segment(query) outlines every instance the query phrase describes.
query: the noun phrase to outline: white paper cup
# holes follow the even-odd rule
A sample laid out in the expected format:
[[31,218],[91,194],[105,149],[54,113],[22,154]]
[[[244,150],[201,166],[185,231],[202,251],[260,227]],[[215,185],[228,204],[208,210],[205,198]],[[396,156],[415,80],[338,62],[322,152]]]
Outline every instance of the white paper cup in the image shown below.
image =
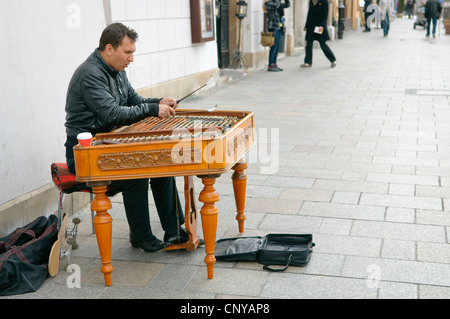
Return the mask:
[[77,135],[77,137],[78,141],[81,146],[90,146],[93,137],[91,133],[89,132],[84,132]]

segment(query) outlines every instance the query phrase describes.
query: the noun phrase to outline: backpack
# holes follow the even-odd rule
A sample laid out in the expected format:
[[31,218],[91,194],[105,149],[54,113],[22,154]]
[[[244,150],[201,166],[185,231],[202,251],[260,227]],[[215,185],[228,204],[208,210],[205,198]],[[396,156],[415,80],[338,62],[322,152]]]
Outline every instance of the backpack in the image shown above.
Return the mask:
[[5,296],[36,291],[49,274],[48,269],[49,256],[53,245],[57,238],[58,234],[58,219],[54,214],[47,218],[42,216],[23,227],[18,228],[10,234],[0,239],[0,296]]

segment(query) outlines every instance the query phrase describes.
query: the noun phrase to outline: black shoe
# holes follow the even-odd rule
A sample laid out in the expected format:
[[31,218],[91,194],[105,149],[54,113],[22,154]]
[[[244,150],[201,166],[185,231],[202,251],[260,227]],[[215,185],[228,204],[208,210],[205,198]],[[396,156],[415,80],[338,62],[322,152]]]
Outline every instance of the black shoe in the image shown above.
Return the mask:
[[130,235],[130,242],[133,248],[140,248],[147,252],[155,252],[164,249],[168,245],[155,237],[153,240],[142,240],[135,237],[131,234]]
[[[185,229],[182,227],[180,227],[179,238],[177,233],[173,234],[167,233],[164,235],[164,242],[169,245],[174,244],[178,244],[185,243],[189,241],[189,236]],[[200,239],[200,241],[199,245],[204,245],[204,240],[202,239]]]
[[185,229],[181,227],[180,226],[179,234],[176,233],[168,233],[166,232],[164,236],[164,242],[170,245],[171,244],[179,244],[187,242],[189,239],[189,237]]

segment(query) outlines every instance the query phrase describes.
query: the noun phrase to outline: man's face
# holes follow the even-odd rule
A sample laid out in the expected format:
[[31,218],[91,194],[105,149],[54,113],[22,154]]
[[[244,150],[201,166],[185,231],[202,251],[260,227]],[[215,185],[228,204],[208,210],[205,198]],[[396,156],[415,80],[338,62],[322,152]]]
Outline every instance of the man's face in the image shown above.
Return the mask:
[[108,44],[111,55],[109,55],[108,64],[116,70],[119,71],[123,71],[134,59],[133,54],[136,50],[136,46],[134,41],[127,36],[125,36],[122,41],[121,45],[119,45],[116,50],[110,45]]

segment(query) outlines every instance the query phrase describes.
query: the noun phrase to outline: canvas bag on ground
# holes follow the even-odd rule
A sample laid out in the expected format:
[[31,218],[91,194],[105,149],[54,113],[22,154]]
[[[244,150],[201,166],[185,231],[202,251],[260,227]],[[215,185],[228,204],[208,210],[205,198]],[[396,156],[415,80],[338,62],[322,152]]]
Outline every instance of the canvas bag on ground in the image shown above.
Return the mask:
[[[263,268],[270,271],[284,271],[290,266],[304,266],[309,262],[312,250],[315,245],[312,241],[312,234],[269,234],[265,236],[241,237],[221,239],[216,242],[215,253],[216,260],[229,261],[256,261],[264,266]],[[285,268],[273,268],[272,265],[280,265]]]
[[50,252],[54,242],[56,241],[58,233],[58,219],[54,214],[47,218],[42,216],[23,227],[17,229],[10,234],[0,239],[0,296],[5,296],[19,294],[36,291],[43,282],[48,276],[48,264]]

